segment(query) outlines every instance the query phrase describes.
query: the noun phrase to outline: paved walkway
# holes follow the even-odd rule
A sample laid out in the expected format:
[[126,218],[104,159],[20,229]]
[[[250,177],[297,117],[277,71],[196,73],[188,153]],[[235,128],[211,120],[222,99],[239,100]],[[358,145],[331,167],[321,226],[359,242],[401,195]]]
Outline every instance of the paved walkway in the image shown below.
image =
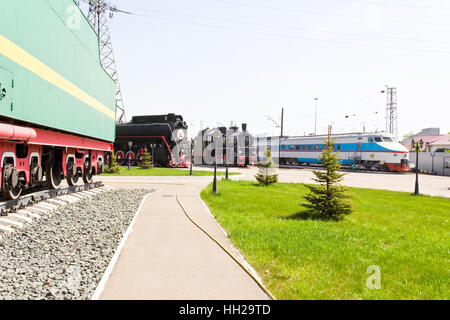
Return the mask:
[[176,195],[191,217],[230,250],[234,250],[229,240],[198,197],[199,192],[211,181],[210,177],[101,177],[107,186],[134,188],[138,187],[159,189],[159,191],[148,196],[137,219],[133,230],[130,234],[99,299],[165,299],[267,299],[266,295],[251,277],[243,270],[219,247],[187,219],[176,200]]

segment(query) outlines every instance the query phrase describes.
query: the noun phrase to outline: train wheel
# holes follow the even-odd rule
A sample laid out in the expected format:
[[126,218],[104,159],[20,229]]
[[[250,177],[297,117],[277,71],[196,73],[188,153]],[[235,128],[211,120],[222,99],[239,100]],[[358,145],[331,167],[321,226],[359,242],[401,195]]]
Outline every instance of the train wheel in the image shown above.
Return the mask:
[[22,191],[22,189],[19,184],[19,177],[17,171],[13,167],[11,164],[5,164],[3,170],[3,181],[7,183],[4,187],[3,192],[2,192],[4,197],[9,200],[16,200],[20,195]]
[[125,157],[125,161],[124,161],[127,166],[128,164],[128,160],[130,164],[130,166],[134,166],[135,162],[135,157],[136,159],[134,152],[131,151],[127,152],[127,153]]
[[20,187],[16,187],[16,188],[9,190],[3,190],[3,195],[6,199],[10,200],[14,200],[18,199],[21,194],[22,190],[22,188]]
[[143,155],[144,153],[142,149],[137,153],[136,160],[136,161],[139,166],[142,165],[143,161]]
[[66,177],[66,180],[69,186],[74,186],[78,183],[79,177],[78,175],[74,175],[76,176]]
[[67,175],[66,180],[69,186],[73,186],[76,185],[79,179],[79,177],[77,174],[77,169],[74,163],[72,161],[68,163],[67,170]]
[[123,164],[125,159],[125,155],[124,155],[123,151],[117,151],[116,154],[116,159],[117,163],[119,166]]
[[86,184],[92,183],[93,182],[93,178],[92,171],[91,173],[85,174],[83,174],[83,182]]
[[86,161],[85,163],[83,177],[83,182],[86,184],[92,183],[93,179],[93,175],[92,170],[94,169],[89,169],[89,161]]
[[61,171],[59,165],[55,163],[47,165],[46,170],[46,180],[48,187],[52,189],[56,189],[60,187],[62,182],[61,175]]

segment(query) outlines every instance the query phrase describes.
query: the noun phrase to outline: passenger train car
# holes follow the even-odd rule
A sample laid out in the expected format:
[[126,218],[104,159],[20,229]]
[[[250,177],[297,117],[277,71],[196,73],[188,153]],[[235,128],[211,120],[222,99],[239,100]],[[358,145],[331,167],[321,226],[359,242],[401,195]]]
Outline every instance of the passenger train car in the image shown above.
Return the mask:
[[[387,171],[409,171],[409,153],[407,149],[399,143],[395,142],[390,134],[382,133],[356,133],[354,134],[348,134],[332,135],[331,138],[335,140],[335,150],[339,155],[343,166],[354,166],[360,169]],[[299,165],[304,164],[320,164],[319,158],[324,147],[324,140],[328,136],[303,136],[305,137],[267,138],[257,138],[258,159],[262,158],[262,152],[267,148],[271,149],[273,158],[282,165],[287,164]]]

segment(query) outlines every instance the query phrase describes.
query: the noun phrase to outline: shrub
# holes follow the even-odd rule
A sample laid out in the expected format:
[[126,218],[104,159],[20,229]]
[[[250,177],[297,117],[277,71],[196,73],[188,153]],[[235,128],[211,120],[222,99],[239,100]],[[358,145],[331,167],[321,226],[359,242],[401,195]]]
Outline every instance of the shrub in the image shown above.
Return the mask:
[[118,173],[120,171],[120,167],[118,166],[115,154],[112,154],[111,166],[109,168],[109,166],[103,171],[106,173]]
[[258,162],[258,168],[259,168],[258,172],[255,176],[256,180],[261,184],[265,186],[267,186],[276,183],[278,180],[278,174],[276,174],[274,164],[270,150],[266,150],[265,153],[266,161],[262,162]]
[[148,169],[153,167],[152,160],[152,158],[150,154],[149,153],[147,148],[144,148],[144,151],[142,157],[142,163],[138,166],[143,169]]
[[322,218],[338,220],[352,212],[352,206],[349,200],[350,196],[346,194],[346,188],[337,184],[344,179],[345,174],[337,172],[341,167],[340,159],[338,155],[334,150],[334,145],[335,139],[330,139],[330,131],[326,140],[324,138],[324,146],[321,157],[319,158],[325,169],[324,171],[313,171],[316,178],[312,179],[320,184],[318,185],[305,185],[311,192],[303,197],[308,201],[301,205],[308,209],[308,213],[315,218]]

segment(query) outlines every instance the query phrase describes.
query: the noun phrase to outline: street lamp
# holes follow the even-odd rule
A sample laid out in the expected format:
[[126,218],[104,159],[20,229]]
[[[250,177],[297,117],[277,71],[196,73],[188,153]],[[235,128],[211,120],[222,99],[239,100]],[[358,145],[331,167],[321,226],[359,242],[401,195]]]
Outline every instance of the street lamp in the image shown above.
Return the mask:
[[431,152],[432,162],[432,174],[434,174],[434,159],[436,154],[434,153],[436,152]]
[[218,194],[217,185],[217,161],[215,151],[214,149],[214,171],[213,188],[213,192],[216,194]]
[[217,153],[216,155],[217,146],[215,145],[216,137],[212,137],[212,141],[214,148],[213,152],[214,154],[214,170],[213,187],[213,192],[216,194],[218,194],[217,185]]
[[416,173],[415,190],[414,194],[417,195],[419,195],[419,189],[418,172],[419,174],[418,167],[418,158],[419,150],[421,150],[423,146],[424,143],[422,139],[421,140],[416,142],[413,138],[412,143],[411,141],[412,148],[416,153],[416,167],[415,169]]
[[193,141],[191,138],[191,150],[190,155],[191,153],[190,166],[190,176],[194,175],[193,174],[193,160],[194,162],[193,153]]
[[128,155],[128,170],[130,170],[130,166],[131,154],[131,150],[133,143],[134,142],[130,141],[128,143],[129,150]]

